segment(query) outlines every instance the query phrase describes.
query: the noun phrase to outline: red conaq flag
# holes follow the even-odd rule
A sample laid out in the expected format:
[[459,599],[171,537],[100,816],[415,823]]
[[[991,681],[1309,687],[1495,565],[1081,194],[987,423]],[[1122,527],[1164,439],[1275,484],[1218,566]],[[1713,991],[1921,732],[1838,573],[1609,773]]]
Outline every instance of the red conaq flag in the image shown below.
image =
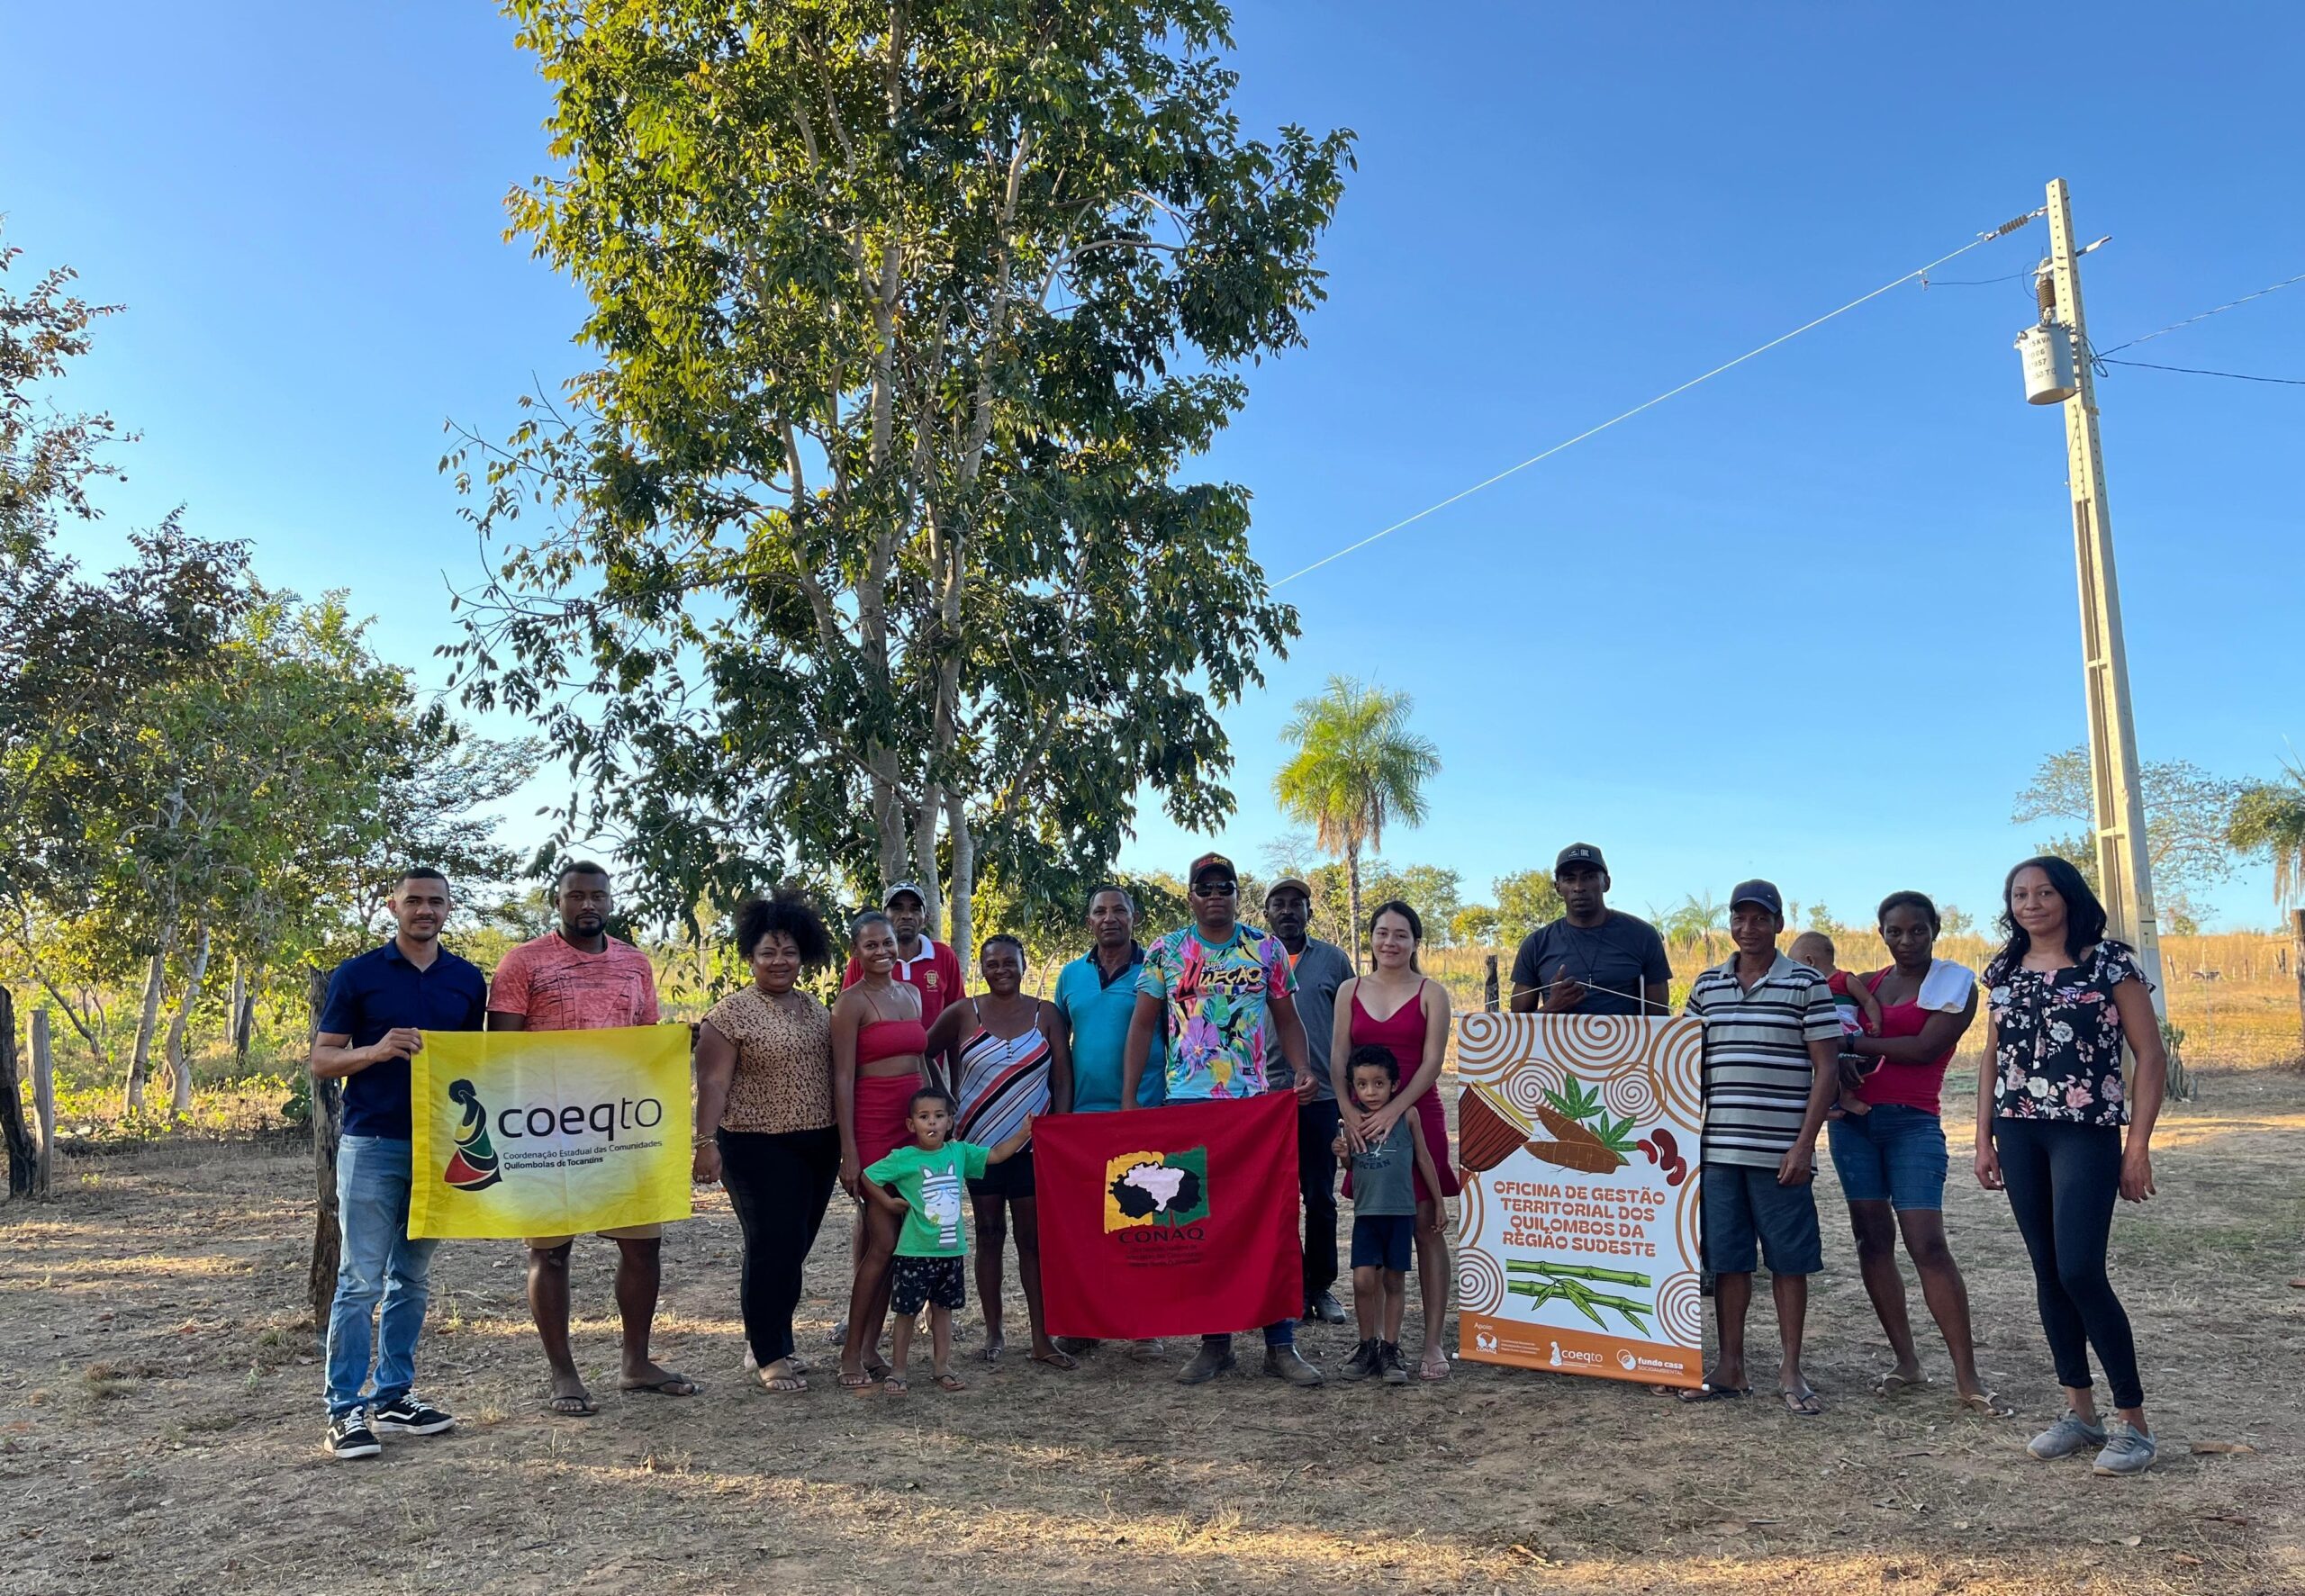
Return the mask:
[[1296,1099],[1284,1090],[1252,1097],[1118,1112],[1045,1116],[1035,1123],[1034,1146],[1047,1329],[1055,1335],[1124,1340],[1248,1330],[1295,1316],[1301,1304]]

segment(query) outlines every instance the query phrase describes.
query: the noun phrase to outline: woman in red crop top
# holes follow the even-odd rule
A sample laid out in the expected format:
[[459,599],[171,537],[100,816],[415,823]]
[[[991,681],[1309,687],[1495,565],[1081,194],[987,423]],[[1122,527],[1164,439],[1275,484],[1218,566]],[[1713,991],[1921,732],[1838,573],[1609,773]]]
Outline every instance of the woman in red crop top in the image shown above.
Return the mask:
[[1966,970],[1933,956],[1940,919],[1932,901],[1919,892],[1897,892],[1881,903],[1876,925],[1894,962],[1887,969],[1858,978],[1880,1005],[1878,1034],[1844,1038],[1843,1049],[1879,1061],[1858,1092],[1872,1111],[1828,1123],[1830,1150],[1849,1204],[1864,1284],[1891,1345],[1895,1365],[1875,1383],[1876,1394],[1889,1396],[1928,1384],[1914,1343],[1903,1276],[1894,1257],[1900,1233],[1920,1278],[1925,1301],[1947,1343],[1961,1405],[1983,1413],[2004,1417],[2009,1411],[1984,1384],[1976,1370],[1966,1284],[1948,1244],[1942,1213],[1948,1149],[1938,1108],[1944,1075],[1976,1012],[1975,982]]
[[843,1388],[861,1390],[887,1370],[877,1348],[889,1303],[891,1267],[899,1226],[873,1205],[860,1202],[862,1171],[907,1140],[906,1118],[913,1093],[929,1083],[919,992],[892,978],[897,961],[896,931],[885,913],[872,910],[855,920],[851,932],[861,975],[836,1001],[831,1018],[835,1109],[842,1142],[839,1183],[860,1204],[853,1251],[856,1267],[838,1380]]

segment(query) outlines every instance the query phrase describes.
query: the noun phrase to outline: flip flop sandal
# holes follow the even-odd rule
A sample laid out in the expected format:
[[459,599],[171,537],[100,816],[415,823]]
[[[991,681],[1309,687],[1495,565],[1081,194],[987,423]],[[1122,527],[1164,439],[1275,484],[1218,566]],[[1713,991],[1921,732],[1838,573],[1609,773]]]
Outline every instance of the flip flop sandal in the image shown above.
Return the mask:
[[1980,1394],[1960,1396],[1958,1405],[1963,1411],[1994,1419],[2005,1419],[2015,1417],[2014,1406],[2001,1400],[1995,1393],[1989,1391]]
[[860,1371],[855,1373],[841,1372],[836,1378],[840,1389],[860,1393],[871,1390],[876,1384],[874,1376],[868,1371]]
[[619,1383],[620,1393],[637,1394],[655,1394],[671,1397],[693,1397],[701,1389],[692,1381],[676,1373],[669,1373],[663,1378],[655,1381],[633,1384]]
[[1071,1356],[1060,1349],[1047,1354],[1034,1353],[1031,1357],[1031,1361],[1063,1371],[1076,1370],[1080,1366],[1078,1361]]
[[1789,1412],[1799,1417],[1820,1417],[1823,1411],[1821,1402],[1812,1389],[1805,1385],[1797,1391],[1787,1389],[1780,1390],[1780,1397]]
[[546,1412],[556,1417],[589,1418],[597,1414],[599,1411],[597,1403],[589,1396],[550,1395],[545,1400],[543,1406]]
[[1751,1394],[1751,1386],[1731,1387],[1705,1385],[1692,1389],[1679,1389],[1675,1393],[1675,1400],[1686,1404],[1695,1404],[1718,1401],[1740,1400]]
[[806,1379],[797,1374],[788,1374],[783,1375],[773,1376],[763,1375],[759,1376],[759,1383],[763,1390],[778,1393],[790,1393],[806,1391],[809,1387]]
[[881,1392],[888,1397],[903,1397],[908,1394],[908,1384],[905,1376],[890,1373],[881,1383]]
[[1420,1380],[1437,1383],[1448,1379],[1451,1373],[1451,1368],[1443,1355],[1437,1367],[1430,1358],[1421,1358],[1416,1375]]
[[1873,1384],[1872,1389],[1874,1395],[1885,1399],[1894,1398],[1907,1392],[1931,1385],[1934,1380],[1925,1374],[1918,1378],[1910,1379],[1892,1371],[1882,1375]]
[[936,1375],[933,1383],[941,1390],[947,1393],[957,1393],[968,1389],[966,1383],[955,1375],[948,1373]]
[[998,1365],[1006,1349],[1005,1343],[995,1343],[985,1346],[977,1356],[987,1365]]

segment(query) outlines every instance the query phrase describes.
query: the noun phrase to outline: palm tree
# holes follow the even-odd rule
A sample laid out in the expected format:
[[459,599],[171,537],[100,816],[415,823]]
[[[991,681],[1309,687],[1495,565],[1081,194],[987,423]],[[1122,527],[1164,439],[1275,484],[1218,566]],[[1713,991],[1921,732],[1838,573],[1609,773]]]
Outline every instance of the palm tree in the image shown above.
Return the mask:
[[1702,943],[1708,964],[1715,958],[1715,938],[1726,931],[1727,907],[1707,892],[1701,899],[1694,894],[1688,896],[1672,915],[1673,927],[1681,939],[1691,945]]
[[1408,729],[1411,697],[1335,675],[1320,696],[1300,700],[1283,734],[1297,751],[1274,778],[1274,798],[1288,818],[1314,828],[1316,846],[1345,861],[1355,969],[1359,969],[1361,852],[1380,849],[1387,824],[1420,825],[1427,815],[1422,784],[1442,768],[1434,744]]
[[2249,788],[2237,801],[2228,832],[2230,845],[2245,853],[2269,852],[2273,867],[2273,886],[2277,904],[2286,905],[2305,900],[2305,762],[2288,766],[2289,785],[2269,783]]

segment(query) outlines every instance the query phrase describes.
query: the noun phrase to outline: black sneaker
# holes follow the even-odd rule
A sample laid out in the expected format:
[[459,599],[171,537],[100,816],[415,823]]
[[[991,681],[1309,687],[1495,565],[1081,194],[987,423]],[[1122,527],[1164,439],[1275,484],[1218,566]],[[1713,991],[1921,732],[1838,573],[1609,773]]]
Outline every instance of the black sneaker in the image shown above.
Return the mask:
[[1378,1354],[1385,1384],[1406,1384],[1410,1382],[1411,1375],[1401,1349],[1396,1343],[1379,1342]]
[[339,1460],[375,1456],[381,1453],[381,1445],[374,1432],[370,1429],[361,1411],[354,1410],[331,1421],[328,1430],[325,1444],[327,1450]]
[[1348,1381],[1360,1381],[1379,1373],[1382,1367],[1378,1349],[1380,1343],[1374,1339],[1362,1339],[1340,1370],[1340,1377]]
[[434,1435],[454,1429],[456,1421],[451,1415],[427,1403],[411,1392],[374,1409],[371,1418],[374,1429],[378,1432],[422,1436]]

